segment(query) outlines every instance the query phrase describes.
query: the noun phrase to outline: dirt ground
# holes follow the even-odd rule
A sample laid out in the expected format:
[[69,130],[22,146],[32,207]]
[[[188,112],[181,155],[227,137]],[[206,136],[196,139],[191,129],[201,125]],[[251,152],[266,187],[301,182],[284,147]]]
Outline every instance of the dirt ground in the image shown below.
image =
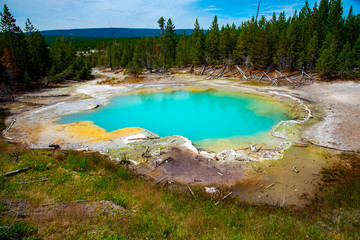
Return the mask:
[[[153,161],[148,163],[135,163],[133,167],[139,174],[145,174],[158,181],[174,181],[190,185],[213,186],[233,191],[233,197],[237,197],[241,200],[255,204],[286,205],[304,206],[308,199],[312,197],[320,182],[320,172],[322,168],[337,161],[335,155],[340,152],[323,147],[347,150],[360,150],[360,94],[360,83],[352,82],[318,83],[294,89],[287,86],[278,87],[267,84],[252,84],[234,79],[206,80],[202,77],[186,74],[154,74],[146,77],[143,81],[130,83],[124,82],[125,76],[121,73],[105,72],[95,69],[94,74],[99,75],[96,80],[83,83],[75,83],[69,82],[65,85],[27,94],[17,95],[11,100],[3,103],[1,107],[9,110],[10,116],[5,120],[8,127],[16,117],[16,121],[10,130],[2,133],[9,141],[22,142],[33,148],[47,148],[49,144],[59,144],[64,149],[88,149],[106,153],[108,147],[121,148],[128,148],[129,138],[153,137],[155,135],[145,130],[134,129],[115,134],[111,133],[96,134],[91,137],[88,130],[82,138],[78,133],[83,131],[71,131],[75,126],[64,126],[56,123],[60,115],[80,111],[88,111],[88,105],[106,105],[109,97],[131,91],[146,91],[188,86],[208,87],[231,90],[236,88],[249,93],[272,96],[278,101],[290,101],[272,94],[274,91],[300,99],[313,112],[312,124],[304,123],[304,126],[299,128],[292,146],[284,152],[277,149],[279,158],[257,161],[242,160],[227,162],[217,162],[202,155],[185,139],[176,140],[176,146],[169,144],[167,152],[160,157],[164,159],[170,158],[157,167]],[[96,83],[109,80],[119,83],[114,85]],[[97,129],[96,126],[90,126],[86,129]],[[323,146],[321,147],[308,144],[309,142]],[[262,150],[262,152],[269,155],[268,151]],[[298,103],[292,101],[293,107]]]

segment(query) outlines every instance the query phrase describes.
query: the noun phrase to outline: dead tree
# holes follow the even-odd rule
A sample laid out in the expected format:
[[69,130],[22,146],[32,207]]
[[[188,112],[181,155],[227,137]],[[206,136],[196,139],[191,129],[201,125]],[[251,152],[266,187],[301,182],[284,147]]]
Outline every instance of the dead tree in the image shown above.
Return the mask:
[[203,68],[200,74],[201,77],[203,75],[206,68],[206,65],[203,65]]
[[240,72],[238,73],[242,74],[242,76],[246,79],[248,79],[245,74],[243,70],[242,72],[242,69],[237,65],[234,67]]

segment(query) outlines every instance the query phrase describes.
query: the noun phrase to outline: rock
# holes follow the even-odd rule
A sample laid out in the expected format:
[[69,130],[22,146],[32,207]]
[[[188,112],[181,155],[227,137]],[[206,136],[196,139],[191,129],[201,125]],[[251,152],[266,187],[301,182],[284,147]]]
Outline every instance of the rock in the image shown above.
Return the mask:
[[95,109],[101,106],[97,104],[92,104],[88,106],[89,111],[90,110]]
[[205,187],[206,193],[213,194],[219,193],[218,192],[218,191],[216,187]]
[[243,161],[248,159],[247,155],[240,151],[235,151],[231,149],[232,150],[225,150],[221,152],[216,155],[216,159],[217,159],[221,162],[225,162],[229,163],[237,161]]
[[200,156],[205,157],[203,158],[209,159],[215,161],[216,159],[216,154],[214,153],[209,153],[205,151],[200,151]]

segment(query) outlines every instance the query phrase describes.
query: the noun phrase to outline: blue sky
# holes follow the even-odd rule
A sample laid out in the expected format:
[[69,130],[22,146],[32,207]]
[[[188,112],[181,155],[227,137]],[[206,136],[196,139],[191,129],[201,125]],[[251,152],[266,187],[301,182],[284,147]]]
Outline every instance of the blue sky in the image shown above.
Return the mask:
[[[202,28],[208,29],[215,15],[218,15],[219,25],[236,23],[234,24],[239,25],[242,21],[247,20],[256,15],[258,0],[210,0],[206,1],[200,0],[155,0],[151,1],[147,0],[0,0],[1,7],[5,4],[9,7],[10,11],[17,20],[17,24],[23,28],[26,18],[30,18],[35,27],[41,30],[83,28],[115,27],[150,28],[157,28],[157,19],[162,16],[166,19],[171,18],[177,29],[186,28],[192,28],[197,17]],[[262,0],[260,8],[259,15],[270,17],[274,11],[278,13],[285,11],[287,16],[293,15],[295,9],[299,10],[304,6],[305,0],[298,0],[294,1],[284,0]],[[360,0],[343,0],[344,13],[347,14],[352,4],[356,14],[360,12]],[[316,1],[314,0],[309,0],[309,5],[312,7]]]

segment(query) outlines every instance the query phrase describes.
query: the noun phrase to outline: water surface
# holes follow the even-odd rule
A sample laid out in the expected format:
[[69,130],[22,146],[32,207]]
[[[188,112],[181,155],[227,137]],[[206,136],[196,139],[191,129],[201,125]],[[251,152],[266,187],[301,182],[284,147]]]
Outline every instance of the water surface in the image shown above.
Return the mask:
[[272,127],[282,120],[286,120],[290,118],[285,108],[280,104],[276,102],[267,100],[264,98],[251,95],[211,90],[212,91],[192,92],[184,90],[177,90],[179,91],[167,92],[143,93],[122,95],[111,98],[110,103],[95,110],[68,115],[63,116],[59,122],[63,124],[78,121],[91,121],[110,132],[121,128],[130,127],[140,127],[146,129],[155,133],[162,137],[176,135],[181,135],[193,141],[201,143],[202,142],[217,141],[220,139],[231,139],[257,136],[270,131]]

